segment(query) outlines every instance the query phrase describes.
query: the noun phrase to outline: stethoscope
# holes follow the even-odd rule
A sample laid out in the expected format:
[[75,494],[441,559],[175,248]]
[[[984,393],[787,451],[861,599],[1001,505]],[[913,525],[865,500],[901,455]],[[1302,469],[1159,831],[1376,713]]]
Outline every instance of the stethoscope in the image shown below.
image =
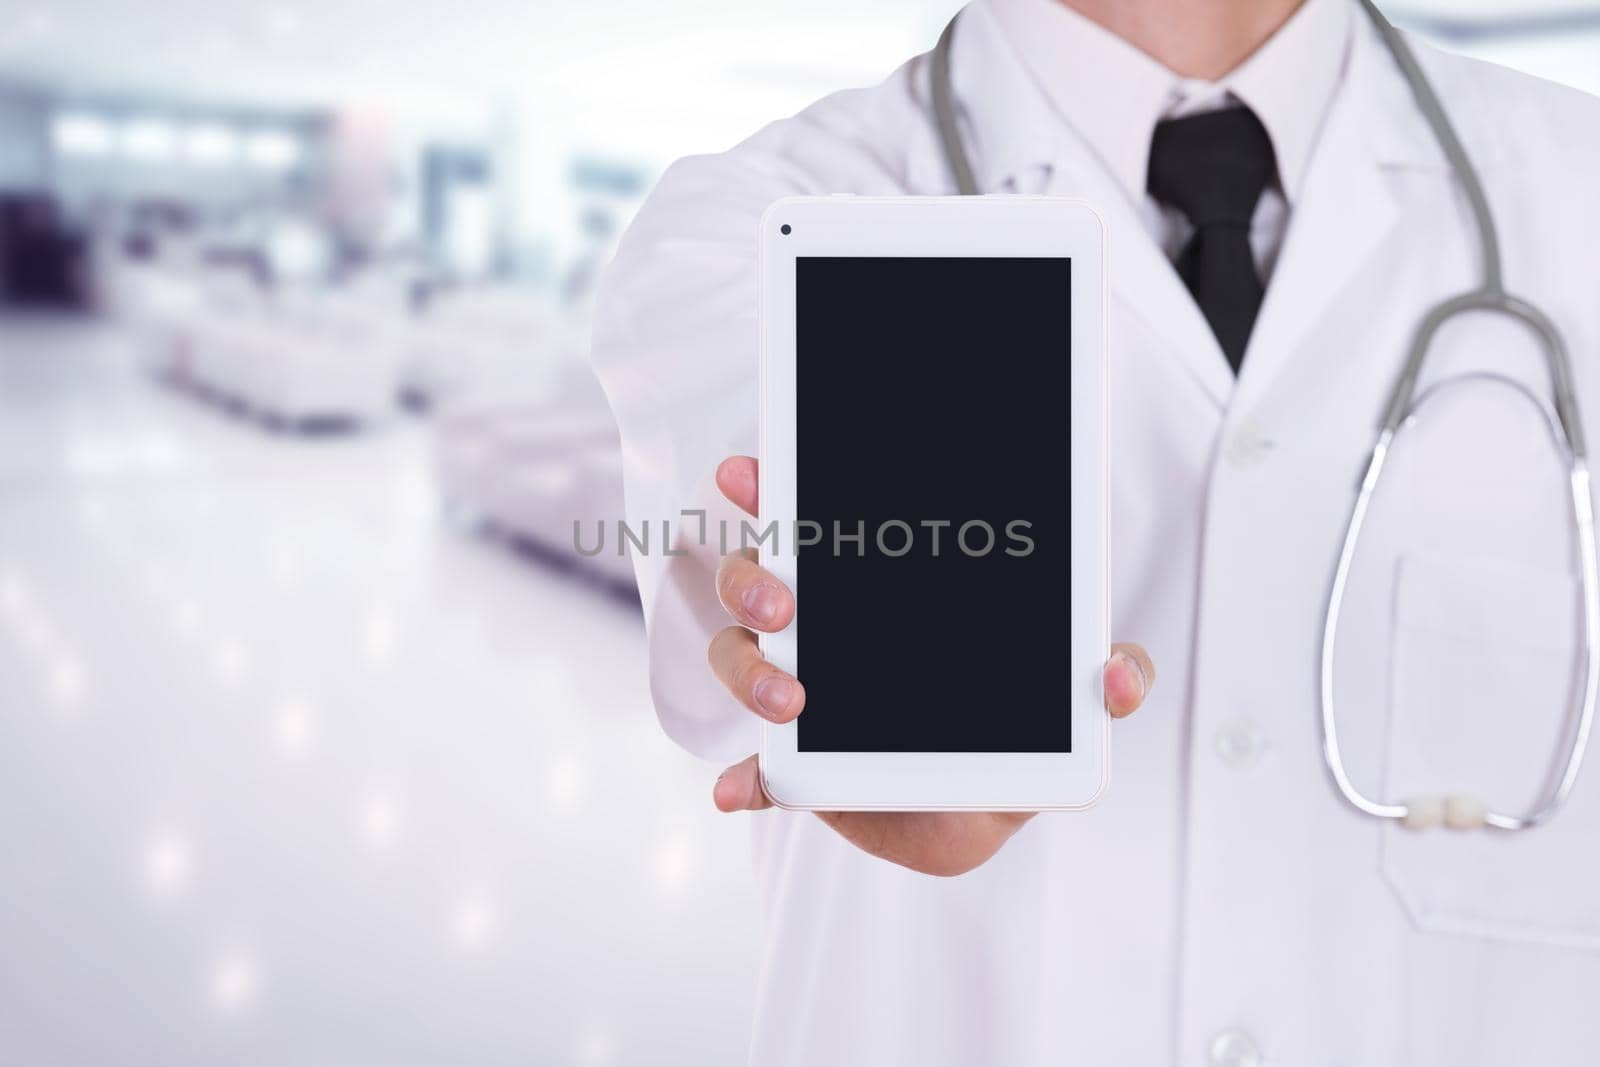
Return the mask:
[[[1370,0],[1359,0],[1393,57],[1468,199],[1482,252],[1483,280],[1477,288],[1439,303],[1422,318],[1388,402],[1353,506],[1331,585],[1321,647],[1320,706],[1324,760],[1343,799],[1362,813],[1417,829],[1433,828],[1523,830],[1547,821],[1565,804],[1581,768],[1589,739],[1600,678],[1600,583],[1596,570],[1594,520],[1585,442],[1572,385],[1569,360],[1560,332],[1544,312],[1504,290],[1498,234],[1480,180],[1434,90],[1403,38]],[[1344,593],[1366,515],[1398,431],[1414,422],[1421,405],[1442,388],[1469,379],[1487,379],[1513,387],[1546,412],[1527,388],[1505,376],[1483,373],[1460,377],[1416,394],[1419,375],[1433,337],[1446,321],[1467,311],[1485,311],[1510,317],[1528,327],[1540,342],[1552,381],[1554,417],[1547,417],[1559,450],[1567,457],[1583,599],[1585,680],[1575,721],[1569,721],[1566,755],[1558,776],[1553,775],[1537,805],[1522,815],[1493,810],[1471,792],[1416,796],[1394,804],[1371,798],[1350,782],[1341,752],[1335,713],[1334,661]],[[951,19],[932,53],[930,72],[934,121],[960,194],[977,195],[978,187],[957,125],[950,71],[950,52],[955,20]]]

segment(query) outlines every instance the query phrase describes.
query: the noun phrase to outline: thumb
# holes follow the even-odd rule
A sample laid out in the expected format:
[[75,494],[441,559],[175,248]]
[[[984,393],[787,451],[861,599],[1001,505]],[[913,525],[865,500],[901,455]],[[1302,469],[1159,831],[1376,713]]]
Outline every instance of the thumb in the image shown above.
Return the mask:
[[719,777],[713,789],[713,799],[717,808],[724,812],[747,810],[761,810],[771,807],[772,803],[761,786],[757,755],[751,755],[744,760],[729,767]]
[[1113,717],[1120,718],[1131,714],[1141,706],[1155,680],[1155,668],[1149,655],[1140,645],[1128,643],[1113,644],[1112,654],[1104,670],[1103,685],[1107,707]]

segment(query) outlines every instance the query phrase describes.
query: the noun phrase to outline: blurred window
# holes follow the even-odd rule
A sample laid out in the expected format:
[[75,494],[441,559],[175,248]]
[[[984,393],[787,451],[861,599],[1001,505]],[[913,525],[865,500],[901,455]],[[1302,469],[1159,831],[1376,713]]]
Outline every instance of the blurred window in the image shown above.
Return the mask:
[[203,167],[218,167],[231,165],[237,161],[239,154],[239,139],[237,134],[227,126],[217,123],[195,123],[184,132],[182,144],[182,155],[185,161]]
[[55,151],[62,156],[105,156],[111,152],[115,138],[113,128],[108,121],[97,115],[81,112],[64,112],[54,115],[51,126],[51,140]]
[[287,170],[298,164],[303,157],[303,147],[299,137],[281,130],[258,130],[245,137],[243,144],[243,155],[245,162],[251,166],[266,170]]
[[130,158],[150,162],[164,162],[170,160],[175,154],[177,143],[176,129],[170,121],[154,117],[143,117],[130,120],[122,127],[119,140],[119,145],[123,153]]

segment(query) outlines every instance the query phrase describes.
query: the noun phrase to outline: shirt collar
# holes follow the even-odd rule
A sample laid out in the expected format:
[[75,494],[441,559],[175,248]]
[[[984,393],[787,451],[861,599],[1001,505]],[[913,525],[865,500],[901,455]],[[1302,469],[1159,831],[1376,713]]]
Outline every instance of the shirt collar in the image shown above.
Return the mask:
[[1056,0],[986,0],[1004,36],[1056,110],[1083,137],[1137,204],[1145,197],[1149,147],[1155,124],[1163,118],[1213,107],[1230,99],[1241,101],[1256,113],[1272,138],[1284,196],[1292,204],[1300,188],[1322,122],[1342,76],[1350,43],[1349,0],[1307,0],[1278,32],[1240,66],[1214,83],[1182,78],[1124,40]]

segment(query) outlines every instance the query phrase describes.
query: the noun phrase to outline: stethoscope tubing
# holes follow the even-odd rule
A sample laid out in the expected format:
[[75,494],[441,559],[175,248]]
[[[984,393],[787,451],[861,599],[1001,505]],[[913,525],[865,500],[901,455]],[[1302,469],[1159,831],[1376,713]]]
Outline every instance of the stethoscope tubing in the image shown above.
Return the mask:
[[[1534,305],[1505,291],[1499,236],[1483,184],[1444,107],[1408,43],[1371,0],[1358,0],[1396,63],[1466,197],[1481,251],[1481,282],[1473,289],[1438,303],[1420,321],[1399,374],[1388,397],[1349,519],[1330,586],[1320,657],[1320,711],[1324,761],[1338,792],[1360,813],[1422,829],[1441,824],[1462,830],[1482,826],[1500,830],[1524,830],[1548,821],[1567,800],[1581,770],[1590,739],[1600,681],[1600,576],[1597,572],[1593,498],[1586,456],[1586,440],[1575,396],[1569,356],[1562,335],[1551,318]],[[1417,797],[1397,803],[1372,799],[1355,786],[1347,771],[1339,742],[1334,685],[1338,631],[1345,594],[1367,516],[1396,438],[1410,424],[1433,388],[1418,396],[1416,391],[1433,337],[1448,320],[1471,311],[1510,317],[1527,327],[1539,342],[1550,375],[1554,431],[1567,461],[1577,559],[1583,600],[1583,682],[1574,715],[1569,718],[1565,759],[1556,761],[1561,773],[1551,775],[1541,798],[1526,813],[1514,814],[1490,809],[1470,793]],[[950,68],[955,19],[944,28],[931,56],[930,79],[933,120],[958,193],[975,196],[980,190],[959,127]]]

